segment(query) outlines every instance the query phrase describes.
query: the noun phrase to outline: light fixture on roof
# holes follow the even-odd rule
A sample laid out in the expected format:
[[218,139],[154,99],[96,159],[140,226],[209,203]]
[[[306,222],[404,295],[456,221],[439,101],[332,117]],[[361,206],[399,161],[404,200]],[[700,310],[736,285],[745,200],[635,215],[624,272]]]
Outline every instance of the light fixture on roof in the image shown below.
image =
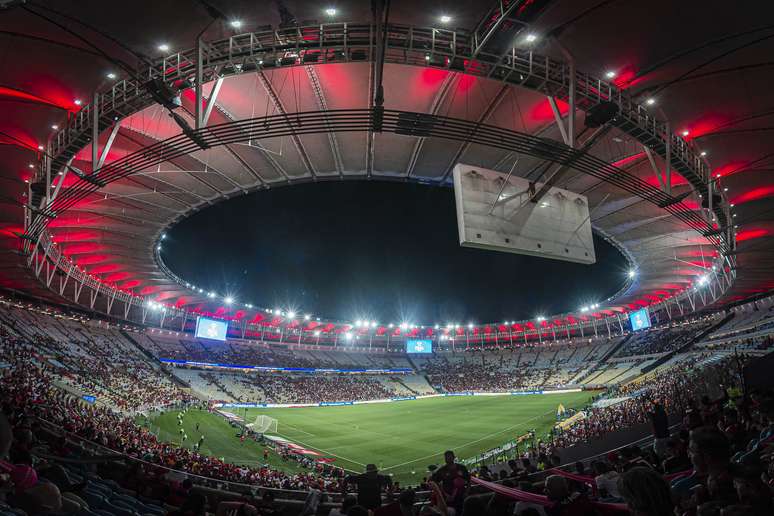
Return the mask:
[[213,292],[209,292],[208,295],[209,298],[214,298],[216,294]]
[[28,168],[33,169],[35,168],[34,164],[30,163],[29,165],[28,163]]
[[352,336],[352,335],[350,332],[346,332],[345,335],[345,339],[347,340],[351,340]]
[[325,10],[326,15],[333,17],[334,16],[338,13],[337,9],[335,8],[330,7]]
[[615,71],[610,70],[605,73],[605,77],[609,79],[612,79],[616,77],[616,75],[617,75]]
[[311,318],[312,317],[308,314],[307,314],[304,316],[304,320],[309,321]]
[[362,325],[362,321],[361,320],[357,320],[355,323],[355,326],[360,326]]
[[75,105],[80,106],[82,105],[82,100],[78,99],[75,99],[74,102]]
[[229,305],[233,303],[233,301],[234,301],[232,297],[228,296],[229,297],[224,298],[224,302]]
[[683,130],[682,133],[681,133],[683,137],[687,137],[689,135],[689,131],[687,130]]
[[440,22],[445,24],[450,23],[452,19],[451,16],[447,15],[444,15],[440,16]]
[[117,75],[115,73],[111,72],[110,72],[106,74],[107,78],[112,80],[115,79],[116,79]]
[[701,151],[700,153],[700,157],[701,156],[703,157],[707,155],[707,151]]
[[400,324],[400,329],[402,329],[404,330],[408,328],[408,324],[404,322]]
[[536,34],[531,33],[526,35],[525,40],[528,43],[532,43],[536,41],[537,41],[538,37]]
[[655,100],[655,99],[651,97],[646,100],[646,104],[649,105],[654,105],[656,101]]
[[161,251],[162,247],[161,245],[158,245],[156,249],[158,250],[156,251]]
[[165,43],[158,45],[158,50],[162,52],[168,52],[170,49],[169,45]]
[[724,187],[723,191],[726,192],[728,191],[728,187]]
[[296,314],[294,311],[288,311],[287,316],[290,320],[291,319],[295,318]]
[[314,331],[313,335],[316,337],[319,337],[320,335],[320,331]]
[[539,316],[536,318],[538,322],[540,322],[545,321],[545,317],[543,316]]
[[471,323],[468,324],[468,329],[472,329],[474,325]]
[[51,127],[51,129],[56,130],[60,129],[58,128],[60,127],[56,124],[53,124]]
[[247,307],[245,308],[252,309],[253,307],[253,305],[248,303],[249,304],[244,305]]
[[166,233],[162,233],[160,237],[163,241],[166,237]]
[[377,326],[377,322],[375,321],[371,321],[370,325],[373,329],[374,328]]
[[237,19],[230,21],[230,26],[234,28],[240,28],[242,25],[242,21]]
[[38,145],[37,149],[41,151],[44,150],[44,146],[42,145]]
[[628,276],[629,278],[633,278],[635,277],[637,273],[635,269],[630,269],[628,272]]

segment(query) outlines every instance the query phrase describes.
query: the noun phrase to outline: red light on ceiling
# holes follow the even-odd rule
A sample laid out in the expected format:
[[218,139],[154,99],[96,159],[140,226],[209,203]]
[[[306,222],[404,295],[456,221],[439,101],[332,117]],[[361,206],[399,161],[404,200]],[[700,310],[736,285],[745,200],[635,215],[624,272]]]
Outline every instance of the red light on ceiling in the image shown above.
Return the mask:
[[763,228],[758,228],[754,229],[744,229],[737,232],[736,237],[736,242],[743,242],[749,240],[766,237],[770,235],[771,231],[767,229]]
[[[530,111],[529,118],[534,121],[542,122],[554,120],[554,114],[548,99],[543,99]],[[556,99],[557,106],[562,116],[566,116],[569,111],[569,105],[565,102],[559,99]]]
[[774,196],[774,185],[768,185],[755,188],[742,193],[730,200],[732,204],[741,204],[758,200]]

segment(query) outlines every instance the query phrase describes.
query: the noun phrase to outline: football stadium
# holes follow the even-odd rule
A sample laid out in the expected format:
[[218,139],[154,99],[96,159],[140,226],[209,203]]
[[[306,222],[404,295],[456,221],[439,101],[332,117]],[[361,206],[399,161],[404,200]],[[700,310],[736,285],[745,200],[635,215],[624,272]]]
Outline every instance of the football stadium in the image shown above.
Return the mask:
[[588,0],[363,0],[307,1],[185,0],[106,2],[87,0],[0,0],[0,516],[326,515],[335,516],[761,516],[774,514],[774,197],[773,9],[764,2]]

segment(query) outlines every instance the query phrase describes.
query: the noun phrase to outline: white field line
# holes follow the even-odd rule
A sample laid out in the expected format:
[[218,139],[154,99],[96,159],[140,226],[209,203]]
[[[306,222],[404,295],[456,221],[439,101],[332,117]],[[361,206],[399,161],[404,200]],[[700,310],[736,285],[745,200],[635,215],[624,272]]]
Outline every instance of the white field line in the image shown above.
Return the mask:
[[[315,437],[315,434],[313,434],[295,426],[285,423],[283,423],[283,426],[285,426],[297,431],[313,437]],[[279,423],[278,426],[279,428]]]
[[[489,434],[472,441],[451,447],[453,449],[459,449],[464,447],[481,441],[524,425],[532,421],[545,416],[554,412],[553,409],[543,414],[538,415],[534,417],[511,426]],[[435,456],[442,455],[446,450],[435,453],[409,461],[384,468],[381,471],[385,471],[424,460]]]
[[355,464],[365,467],[365,464],[359,462],[349,458],[339,455],[330,452],[330,451],[320,448],[318,448],[298,440],[292,439],[288,436],[282,434],[278,432],[279,436],[286,438],[290,441],[304,446],[309,449],[321,452],[325,454],[333,456],[337,458],[342,459]]

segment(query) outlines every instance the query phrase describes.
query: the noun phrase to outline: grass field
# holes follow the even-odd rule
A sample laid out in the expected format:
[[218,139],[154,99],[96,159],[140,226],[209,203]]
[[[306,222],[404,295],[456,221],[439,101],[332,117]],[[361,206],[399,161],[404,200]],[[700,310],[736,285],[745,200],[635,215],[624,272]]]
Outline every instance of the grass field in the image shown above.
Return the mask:
[[[252,409],[231,409],[251,423],[257,415],[265,414],[278,419],[278,435],[336,460],[336,464],[348,470],[363,471],[366,463],[375,463],[383,472],[393,474],[398,481],[412,483],[425,475],[428,465],[441,463],[444,450],[452,449],[460,459],[468,458],[500,445],[533,429],[542,437],[554,423],[557,404],[562,403],[566,408],[583,406],[590,400],[591,392],[548,395],[451,397],[442,397],[392,403],[326,407]],[[194,424],[200,421],[200,429],[205,435],[204,451],[232,462],[254,464],[262,461],[262,447],[254,442],[240,443],[234,430],[219,416],[199,411],[189,411],[183,422],[191,445],[199,438]],[[161,438],[179,441],[176,413],[168,413],[152,422],[153,426],[161,427]],[[283,462],[272,454],[270,464],[293,470],[294,462]]]

